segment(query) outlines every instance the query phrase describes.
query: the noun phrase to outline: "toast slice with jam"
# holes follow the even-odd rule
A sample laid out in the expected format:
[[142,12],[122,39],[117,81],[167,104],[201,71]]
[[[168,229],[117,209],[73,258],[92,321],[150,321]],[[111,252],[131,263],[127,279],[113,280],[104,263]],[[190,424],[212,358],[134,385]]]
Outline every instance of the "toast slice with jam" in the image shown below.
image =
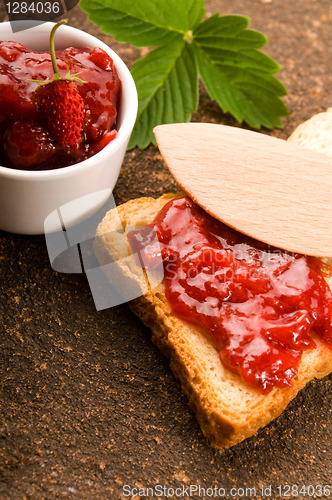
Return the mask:
[[[129,289],[135,287],[141,290],[141,295],[129,302],[130,308],[152,332],[152,338],[163,354],[170,358],[170,366],[174,374],[180,381],[183,391],[188,398],[190,407],[195,412],[203,433],[214,448],[228,448],[255,434],[259,428],[264,426],[279,415],[302,388],[313,378],[321,378],[332,372],[332,344],[322,340],[317,333],[319,328],[310,332],[311,345],[310,341],[298,358],[297,368],[287,380],[274,386],[256,386],[246,382],[245,372],[227,360],[221,347],[222,341],[202,326],[196,318],[192,319],[186,311],[181,315],[174,312],[176,307],[167,300],[170,296],[165,277],[159,284],[151,286],[153,270],[144,269],[142,274],[135,271],[135,266],[139,267],[139,261],[132,259],[129,265],[126,257],[134,253],[128,237],[133,228],[151,225],[167,204],[184,196],[184,193],[164,195],[157,199],[143,198],[132,200],[107,213],[98,227],[94,247],[95,253],[104,272],[114,282],[118,281],[123,289],[124,283]],[[235,321],[234,331],[235,337],[238,329]],[[247,357],[241,369],[249,363]],[[116,263],[116,266],[108,267],[110,262]]]

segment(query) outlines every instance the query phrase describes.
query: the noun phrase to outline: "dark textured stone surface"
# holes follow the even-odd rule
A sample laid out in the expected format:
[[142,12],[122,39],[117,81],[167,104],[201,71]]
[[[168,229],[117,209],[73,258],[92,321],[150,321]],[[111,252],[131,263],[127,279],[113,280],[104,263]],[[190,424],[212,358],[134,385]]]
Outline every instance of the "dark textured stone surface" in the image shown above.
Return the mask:
[[[271,498],[279,498],[276,486],[286,484],[327,484],[331,481],[332,377],[310,383],[281,416],[252,438],[225,452],[215,451],[209,447],[165,359],[150,340],[150,333],[130,311],[127,304],[97,313],[84,275],[59,274],[51,270],[43,237],[21,236],[0,232],[0,500],[107,499],[122,499],[123,485],[150,487],[158,484],[182,488],[194,483],[206,487],[244,488],[243,498],[254,498],[253,493],[245,495],[245,488],[256,488],[256,498],[262,498],[260,487],[273,485]],[[283,0],[206,0],[207,12],[246,14],[252,18],[251,26],[264,32],[271,39],[266,51],[283,65],[280,76],[290,92],[286,99],[291,111],[283,131],[274,131],[274,135],[286,138],[299,123],[332,104],[332,40],[331,36],[332,8],[330,0],[287,2]],[[152,147],[143,152],[135,150],[128,153],[114,194],[118,203],[143,195],[156,195],[175,189],[175,183],[166,169],[156,148]],[[100,37],[118,51],[129,66],[145,51],[114,42],[88,21],[77,6],[69,15],[69,23]],[[229,116],[223,114],[201,88],[200,107],[193,120],[235,124]]]

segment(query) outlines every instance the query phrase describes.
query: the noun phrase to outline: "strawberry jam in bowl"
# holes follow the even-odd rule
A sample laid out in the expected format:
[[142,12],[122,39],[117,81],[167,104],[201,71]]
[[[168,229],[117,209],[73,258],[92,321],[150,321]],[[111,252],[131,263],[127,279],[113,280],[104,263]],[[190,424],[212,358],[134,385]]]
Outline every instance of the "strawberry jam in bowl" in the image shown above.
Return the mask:
[[[105,51],[97,47],[93,48],[86,47],[68,48],[62,51],[56,51],[59,73],[66,75],[67,68],[73,74],[79,75],[79,79],[55,81],[47,87],[43,82],[52,81],[53,72],[50,52],[35,52],[16,42],[0,41],[0,136],[1,152],[0,161],[1,165],[16,169],[45,170],[62,167],[77,163],[100,151],[105,145],[116,137],[117,132],[115,128],[119,96],[121,89],[121,84],[112,59]],[[61,128],[61,119],[68,125],[60,137]],[[70,92],[70,100],[66,96]],[[72,123],[68,123],[73,115]],[[56,116],[57,110],[60,116]]]
[[[88,217],[98,210],[109,197],[117,179],[137,113],[137,92],[129,70],[119,56],[105,44],[93,36],[66,25],[59,25],[55,31],[53,23],[45,23],[13,34],[10,23],[1,23],[0,30],[0,229],[21,234],[44,234],[44,221],[53,211],[84,196],[88,203],[81,203],[82,211],[66,223],[72,225]],[[50,49],[50,35],[52,31],[54,42],[54,58]]]

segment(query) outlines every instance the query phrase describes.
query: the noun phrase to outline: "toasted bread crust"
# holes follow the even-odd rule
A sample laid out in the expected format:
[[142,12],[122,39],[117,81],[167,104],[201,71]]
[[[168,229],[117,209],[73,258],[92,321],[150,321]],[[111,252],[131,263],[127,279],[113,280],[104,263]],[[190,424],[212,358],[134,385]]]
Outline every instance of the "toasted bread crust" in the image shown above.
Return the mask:
[[[264,426],[279,415],[305,384],[314,378],[321,378],[332,371],[332,351],[317,340],[317,348],[304,352],[297,375],[292,379],[292,387],[281,389],[274,388],[269,394],[263,395],[255,389],[246,385],[239,376],[225,368],[222,364],[212,338],[203,330],[175,317],[166,298],[164,282],[152,290],[148,285],[148,292],[133,300],[129,304],[134,313],[152,330],[152,339],[164,354],[170,358],[170,366],[175,376],[179,378],[183,391],[188,398],[190,406],[196,414],[203,433],[214,448],[227,448],[255,434],[259,428]],[[124,228],[128,225],[142,225],[150,223],[168,201],[183,194],[165,195],[157,200],[146,198],[130,201],[118,208],[118,217],[115,209],[109,212],[98,227],[95,245],[95,252],[102,266],[112,257],[115,261],[119,259],[120,253],[112,244],[111,233],[119,228],[119,219]],[[132,275],[132,280],[138,280]]]

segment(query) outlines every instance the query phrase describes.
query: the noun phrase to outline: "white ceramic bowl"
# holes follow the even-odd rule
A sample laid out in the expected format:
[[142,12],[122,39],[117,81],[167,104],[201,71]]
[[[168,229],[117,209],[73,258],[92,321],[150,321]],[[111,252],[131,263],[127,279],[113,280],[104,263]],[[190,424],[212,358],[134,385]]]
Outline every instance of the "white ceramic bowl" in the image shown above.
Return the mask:
[[[103,49],[110,55],[114,62],[122,84],[122,89],[117,124],[118,134],[116,138],[101,151],[92,157],[77,164],[55,170],[45,171],[21,171],[0,166],[0,229],[10,232],[22,234],[44,234],[44,222],[48,215],[63,205],[85,196],[90,201],[86,206],[82,206],[80,213],[74,211],[72,216],[66,222],[66,226],[74,224],[83,220],[91,215],[99,209],[109,197],[117,180],[132,130],[135,122],[137,111],[137,93],[135,85],[129,70],[119,56],[105,44],[96,38],[82,31],[66,25],[58,27],[55,38],[55,48],[60,50],[70,46],[80,46],[99,47]],[[0,23],[0,40],[11,40],[19,42],[33,50],[40,51],[48,50],[50,32],[54,23],[46,23],[26,30],[13,33],[9,22]],[[59,230],[58,224],[52,229],[48,220],[47,232]]]

